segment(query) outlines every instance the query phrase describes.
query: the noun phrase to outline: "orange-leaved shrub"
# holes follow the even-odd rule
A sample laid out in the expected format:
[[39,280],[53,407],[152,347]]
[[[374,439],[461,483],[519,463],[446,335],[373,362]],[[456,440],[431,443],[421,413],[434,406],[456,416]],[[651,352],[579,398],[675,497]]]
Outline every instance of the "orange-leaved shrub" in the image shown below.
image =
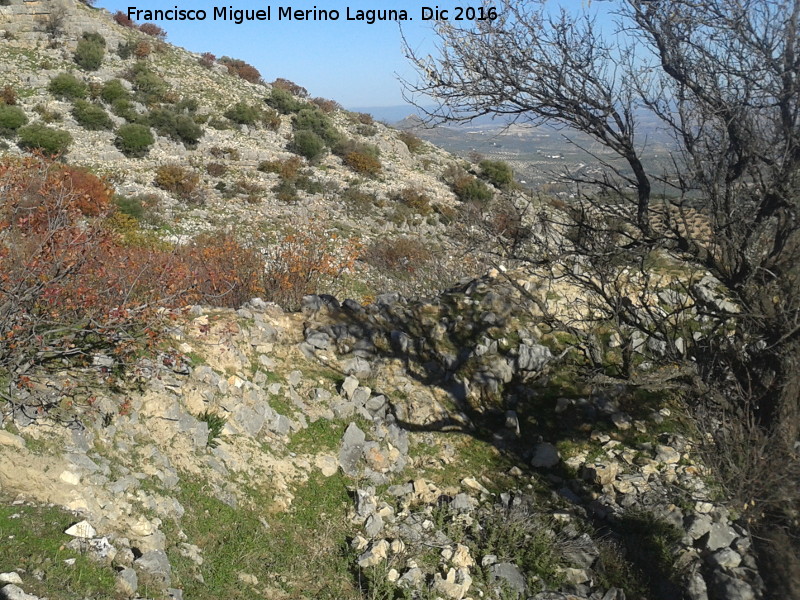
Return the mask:
[[253,66],[240,59],[236,59],[224,56],[217,60],[226,67],[231,74],[236,75],[242,79],[251,83],[260,83],[262,80],[260,72]]
[[325,290],[331,291],[342,275],[353,267],[362,250],[362,244],[354,238],[343,239],[334,234],[326,232],[322,227],[309,224],[298,230],[285,235],[265,251],[266,264],[265,279],[265,299],[277,303],[290,310],[299,310],[303,296]]
[[380,160],[374,156],[357,150],[346,153],[343,157],[343,163],[357,173],[364,175],[375,176],[381,173],[382,167]]
[[[110,185],[86,170],[65,166],[38,157],[18,158],[6,157],[0,161],[0,194],[4,200],[0,207],[0,341],[0,398],[14,403],[32,375],[51,365],[62,369],[65,362],[89,365],[99,352],[122,365],[132,362],[144,347],[154,348],[162,330],[163,309],[195,304],[237,307],[255,295],[281,302],[290,309],[298,307],[302,296],[334,282],[354,261],[360,248],[351,240],[340,240],[310,227],[280,239],[269,252],[241,242],[234,232],[217,232],[195,238],[191,243],[174,247],[150,235],[133,235],[136,221],[117,211]],[[37,408],[44,412],[56,406],[60,398],[42,400]]]
[[200,184],[200,175],[191,169],[175,164],[166,164],[158,167],[154,181],[157,186],[185,201],[193,203],[199,203],[202,199],[199,188]]

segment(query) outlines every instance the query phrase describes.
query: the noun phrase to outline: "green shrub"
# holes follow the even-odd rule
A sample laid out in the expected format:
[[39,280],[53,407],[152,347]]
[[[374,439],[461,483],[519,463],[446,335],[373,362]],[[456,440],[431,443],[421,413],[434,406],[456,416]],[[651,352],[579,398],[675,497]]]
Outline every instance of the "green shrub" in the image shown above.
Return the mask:
[[137,44],[136,41],[131,40],[124,43],[119,44],[117,50],[118,56],[124,60],[128,59],[132,56]]
[[140,157],[144,156],[148,153],[150,148],[154,144],[155,139],[149,127],[141,124],[136,124],[130,123],[121,126],[117,131],[115,142],[116,147],[124,154],[129,157]]
[[295,130],[308,130],[313,132],[323,140],[328,145],[333,146],[339,142],[342,136],[336,129],[331,119],[318,108],[304,108],[295,115],[292,120],[293,126]]
[[204,133],[203,128],[187,115],[177,113],[173,110],[168,108],[161,108],[152,110],[148,117],[148,121],[151,126],[157,130],[159,134],[174,140],[182,142],[186,147],[195,147]]
[[493,193],[485,183],[472,175],[463,175],[455,180],[452,186],[454,192],[459,200],[466,202],[485,203],[493,197]]
[[92,71],[96,70],[101,66],[103,58],[105,54],[105,39],[99,34],[92,34],[84,33],[82,37],[79,41],[73,58],[76,64],[85,70]]
[[296,187],[292,181],[283,179],[277,185],[272,188],[272,190],[275,194],[277,199],[282,202],[290,204],[296,203],[299,199]]
[[227,421],[225,417],[211,411],[207,410],[197,416],[198,420],[205,422],[208,427],[208,438],[207,445],[212,448],[217,447],[219,442],[218,439],[221,435]]
[[112,113],[122,118],[131,123],[136,123],[147,124],[147,116],[139,113],[135,110],[133,102],[129,99],[121,98],[113,101],[111,108]]
[[380,152],[376,145],[367,144],[348,138],[340,137],[332,147],[332,151],[337,155],[343,158],[347,155],[353,152],[370,156],[375,159],[379,159]]
[[63,115],[57,111],[49,109],[46,105],[39,103],[33,107],[34,112],[40,115],[41,120],[45,123],[50,123],[63,120]]
[[18,129],[19,137],[18,144],[21,148],[31,150],[37,150],[48,155],[56,155],[64,153],[68,148],[72,141],[71,135],[65,131],[52,128],[38,124],[33,124]]
[[487,160],[480,161],[479,166],[482,172],[481,176],[498,188],[507,186],[514,182],[513,171],[510,165],[503,161]]
[[72,112],[73,117],[75,118],[79,125],[88,130],[99,130],[110,129],[114,126],[110,117],[102,107],[84,100],[77,100],[74,104]]
[[106,41],[103,35],[97,32],[84,32],[80,38],[90,43],[93,43],[102,47],[105,48],[106,45]]
[[7,135],[13,133],[28,122],[28,119],[23,110],[17,106],[8,105],[4,104],[0,104],[0,135]]
[[128,91],[119,79],[113,79],[106,82],[103,86],[100,93],[100,97],[105,103],[112,104],[116,101],[122,99],[127,99],[131,96]]
[[325,192],[325,186],[323,183],[304,174],[301,174],[295,179],[293,181],[297,189],[304,191],[309,194],[321,194]]
[[142,220],[145,215],[145,207],[143,202],[141,196],[129,196],[115,195],[113,199],[115,204],[120,212],[133,218],[138,221]]
[[88,90],[88,86],[74,75],[67,73],[61,73],[52,79],[48,86],[48,90],[55,96],[62,99],[74,100],[77,99],[83,99],[87,97]]
[[141,98],[147,103],[162,101],[169,91],[169,85],[163,78],[145,66],[134,66],[132,74],[132,82],[136,91],[140,94]]
[[308,130],[299,130],[294,133],[292,141],[288,147],[289,150],[312,161],[320,157],[324,152],[325,148],[325,144],[321,137],[312,131]]
[[375,136],[378,132],[378,128],[374,125],[369,125],[361,124],[357,126],[356,131],[359,135],[366,137],[371,137]]
[[268,105],[283,114],[296,113],[307,105],[296,98],[289,92],[280,88],[273,88],[265,100]]
[[261,120],[262,115],[261,111],[258,107],[250,105],[244,102],[238,102],[228,109],[224,114],[225,117],[236,123],[241,124],[251,125]]
[[303,87],[291,81],[284,78],[277,78],[270,84],[274,88],[281,89],[286,91],[295,96],[306,98],[308,95],[308,91]]
[[195,114],[199,107],[199,103],[196,98],[184,97],[174,104],[174,110],[177,112],[181,112],[187,114]]

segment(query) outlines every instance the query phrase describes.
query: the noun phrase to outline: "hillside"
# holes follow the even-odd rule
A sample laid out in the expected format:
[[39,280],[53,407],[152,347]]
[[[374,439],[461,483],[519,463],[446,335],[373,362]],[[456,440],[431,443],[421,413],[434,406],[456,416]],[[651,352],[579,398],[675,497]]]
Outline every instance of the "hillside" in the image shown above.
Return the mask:
[[[237,228],[241,237],[267,235],[275,240],[304,224],[317,224],[328,235],[355,236],[367,248],[377,238],[386,246],[395,239],[423,239],[428,249],[441,248],[440,256],[456,255],[460,236],[450,224],[460,204],[441,175],[464,164],[435,147],[374,121],[369,115],[344,112],[329,100],[305,98],[301,87],[284,80],[281,90],[262,83],[237,60],[196,55],[133,29],[114,23],[107,13],[81,4],[15,2],[0,8],[3,81],[25,115],[26,129],[40,124],[69,134],[71,141],[61,159],[108,178],[119,196],[128,199],[126,206],[145,205],[145,227],[161,227],[172,242],[202,233]],[[373,295],[386,287],[410,285],[400,258],[393,269],[364,263],[347,295]],[[76,63],[76,51],[93,33],[99,33],[101,62],[89,71]],[[120,128],[143,124],[153,137],[153,144],[142,148],[120,143]],[[450,283],[465,273],[461,259],[442,264],[432,279],[439,284],[442,274],[451,272]],[[9,153],[21,152],[20,128],[8,125],[3,145]],[[298,147],[294,134],[301,129],[312,132],[323,148]],[[157,184],[159,166],[181,166],[172,176]]]
[[[468,164],[431,144],[320,99],[309,99],[299,85],[281,79],[266,85],[241,61],[193,54],[80,3],[6,1],[0,7],[0,70],[2,74],[0,191],[0,598],[26,600],[214,598],[623,600],[632,599],[750,600],[766,594],[744,506],[723,488],[708,463],[708,439],[717,422],[697,423],[673,381],[681,375],[662,338],[626,331],[598,312],[595,296],[562,275],[584,271],[567,257],[553,269],[512,261],[517,247],[561,248],[569,232],[518,216],[515,201],[553,212],[557,204],[517,189],[505,163]],[[648,315],[667,315],[680,336],[667,341],[682,347],[726,326],[700,312],[697,296],[719,313],[739,312],[708,274],[688,271],[675,254],[648,256],[648,272],[620,267],[614,284],[621,303]],[[635,383],[620,376],[631,361],[643,375]]]

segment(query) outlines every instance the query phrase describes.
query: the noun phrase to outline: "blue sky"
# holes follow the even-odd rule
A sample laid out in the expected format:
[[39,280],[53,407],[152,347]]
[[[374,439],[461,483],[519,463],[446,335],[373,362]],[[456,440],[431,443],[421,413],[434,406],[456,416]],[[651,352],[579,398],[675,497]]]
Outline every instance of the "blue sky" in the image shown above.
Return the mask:
[[[96,6],[115,12],[119,10],[127,13],[130,6],[140,9],[205,9],[208,15],[205,21],[177,21],[159,20],[154,22],[168,32],[168,41],[189,50],[242,59],[258,68],[266,82],[281,77],[291,80],[308,89],[310,95],[334,99],[347,108],[393,106],[404,104],[398,75],[413,81],[417,77],[402,51],[400,27],[396,21],[375,22],[372,26],[363,22],[345,20],[347,6],[353,13],[360,9],[405,9],[413,20],[403,22],[403,32],[414,51],[434,54],[436,37],[432,30],[432,21],[422,21],[421,8],[425,6],[448,10],[450,19],[456,15],[455,6],[481,6],[481,0],[440,0],[436,3],[425,0],[348,0],[326,1],[300,0],[271,3],[266,0],[142,0],[98,0]],[[247,22],[238,25],[230,21],[213,21],[213,6],[241,9],[265,9],[272,6],[272,21]],[[339,21],[278,21],[276,14],[279,6],[295,9],[337,9],[340,13]],[[552,0],[553,7],[561,5],[577,11],[592,0]]]
[[[397,74],[412,78],[415,74],[402,54],[400,29],[395,21],[370,24],[346,20],[345,10],[348,5],[351,10],[385,8],[406,9],[414,20],[402,24],[406,37],[414,48],[430,48],[434,38],[430,24],[420,20],[421,6],[438,6],[443,9],[451,9],[458,3],[445,0],[428,4],[423,0],[390,3],[379,0],[368,1],[356,0],[333,2],[290,1],[272,4],[272,20],[238,25],[232,22],[212,21],[213,6],[232,6],[237,9],[265,9],[269,2],[245,0],[220,1],[196,0],[182,2],[173,0],[98,0],[96,5],[113,13],[119,10],[127,13],[128,7],[143,9],[169,9],[176,5],[181,9],[205,9],[209,15],[205,21],[154,21],[168,32],[168,42],[196,52],[211,52],[216,55],[242,59],[258,68],[265,80],[271,81],[279,77],[289,79],[307,88],[310,95],[331,98],[348,107],[390,106],[404,104]],[[275,14],[278,6],[306,9],[316,6],[321,9],[339,9],[341,17],[337,22],[277,21]]]

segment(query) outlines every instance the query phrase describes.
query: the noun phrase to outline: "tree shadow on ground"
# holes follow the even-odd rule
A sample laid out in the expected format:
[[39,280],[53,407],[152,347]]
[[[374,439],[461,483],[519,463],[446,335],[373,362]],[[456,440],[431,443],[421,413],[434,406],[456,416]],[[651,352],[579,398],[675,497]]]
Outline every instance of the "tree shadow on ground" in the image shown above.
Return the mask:
[[[506,334],[518,337],[518,332],[507,331],[529,309],[523,304],[508,304],[495,311],[484,310],[486,294],[480,303],[464,302],[470,293],[469,285],[446,292],[432,301],[403,302],[400,298],[365,308],[347,303],[324,320],[340,328],[332,333],[370,341],[375,350],[370,359],[400,361],[406,377],[422,385],[439,389],[438,396],[450,399],[446,414],[421,424],[399,414],[397,425],[410,432],[442,434],[448,436],[464,435],[497,449],[501,463],[512,465],[575,508],[595,534],[611,542],[623,564],[595,567],[610,572],[609,581],[615,584],[613,570],[627,570],[625,577],[639,586],[628,597],[675,599],[686,596],[673,581],[672,557],[664,555],[657,519],[637,514],[615,514],[597,498],[604,491],[562,461],[545,469],[530,465],[540,443],[560,447],[599,445],[597,438],[621,438],[609,416],[623,407],[636,415],[658,407],[658,394],[641,403],[623,389],[587,389],[579,380],[579,370],[565,362],[549,365],[537,373],[514,368],[513,344],[503,353],[490,344]],[[392,392],[373,379],[374,392],[392,398]]]

